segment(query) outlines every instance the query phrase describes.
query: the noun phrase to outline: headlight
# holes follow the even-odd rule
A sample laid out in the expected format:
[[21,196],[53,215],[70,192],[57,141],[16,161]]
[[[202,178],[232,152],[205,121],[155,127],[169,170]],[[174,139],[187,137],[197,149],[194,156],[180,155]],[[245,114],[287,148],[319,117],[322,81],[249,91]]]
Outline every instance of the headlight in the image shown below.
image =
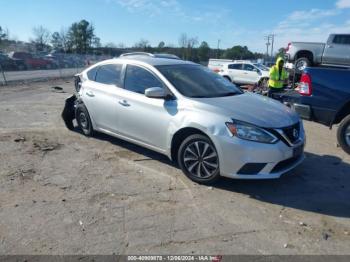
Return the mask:
[[269,132],[261,128],[245,123],[241,122],[237,122],[231,123],[227,122],[226,125],[233,136],[235,136],[241,139],[258,142],[263,143],[268,143],[272,144],[277,142],[278,138]]

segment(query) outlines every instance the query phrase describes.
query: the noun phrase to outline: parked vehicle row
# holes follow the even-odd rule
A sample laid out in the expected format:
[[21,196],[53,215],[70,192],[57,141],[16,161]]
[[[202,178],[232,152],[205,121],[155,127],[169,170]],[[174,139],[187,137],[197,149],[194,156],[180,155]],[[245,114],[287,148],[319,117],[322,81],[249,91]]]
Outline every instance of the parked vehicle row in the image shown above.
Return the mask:
[[76,95],[66,100],[66,106],[62,114],[68,128],[73,128],[73,119],[76,119],[80,128],[85,135],[90,136],[96,132],[100,132],[120,138],[166,155],[180,166],[186,176],[199,183],[211,183],[221,176],[244,179],[266,179],[277,178],[302,162],[305,136],[302,122],[296,113],[281,103],[255,94],[245,92],[218,74],[203,66],[176,58],[139,53],[124,55],[116,59],[107,60],[96,64],[76,76]]
[[0,54],[0,65],[2,69],[3,70],[7,71],[16,70],[26,70],[27,68],[27,66],[24,60],[22,59],[20,59],[12,58],[4,54]]
[[23,52],[11,52],[7,54],[1,53],[0,56],[0,65],[4,71],[23,70],[46,69],[71,68],[77,67],[79,68],[87,66],[99,61],[107,59],[105,56],[82,55],[76,54],[70,54],[55,52],[48,53],[42,52],[35,53]]

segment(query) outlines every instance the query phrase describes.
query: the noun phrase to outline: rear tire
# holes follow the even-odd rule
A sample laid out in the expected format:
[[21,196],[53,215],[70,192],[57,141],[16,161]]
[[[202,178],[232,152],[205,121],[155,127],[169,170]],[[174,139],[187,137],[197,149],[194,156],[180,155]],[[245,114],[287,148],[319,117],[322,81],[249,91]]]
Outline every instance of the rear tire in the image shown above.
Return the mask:
[[311,66],[311,64],[310,60],[306,57],[300,57],[302,58],[298,58],[295,63],[295,67],[296,71],[300,73],[301,72],[307,67]]
[[76,109],[75,113],[75,117],[78,124],[78,125],[86,137],[87,136],[93,136],[94,133],[91,120],[88,112],[84,104],[79,104]]
[[348,116],[344,118],[338,128],[337,133],[337,138],[338,142],[341,147],[346,153],[350,154],[350,115],[348,115]]
[[193,181],[198,183],[205,184],[211,184],[215,182],[220,176],[219,161],[218,154],[213,144],[208,137],[199,134],[195,134],[186,138],[181,144],[178,151],[178,155],[177,159],[180,167],[186,176]]

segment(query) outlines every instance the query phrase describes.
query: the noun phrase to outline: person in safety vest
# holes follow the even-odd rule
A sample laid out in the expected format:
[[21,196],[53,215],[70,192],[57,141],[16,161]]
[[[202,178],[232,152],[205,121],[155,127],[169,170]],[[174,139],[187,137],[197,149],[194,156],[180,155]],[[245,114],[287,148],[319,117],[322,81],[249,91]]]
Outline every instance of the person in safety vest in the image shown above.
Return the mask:
[[279,57],[278,57],[275,65],[270,69],[269,74],[269,89],[268,96],[271,97],[274,92],[280,92],[285,89],[284,88],[286,82],[288,78],[288,73],[284,68],[284,62],[283,58]]

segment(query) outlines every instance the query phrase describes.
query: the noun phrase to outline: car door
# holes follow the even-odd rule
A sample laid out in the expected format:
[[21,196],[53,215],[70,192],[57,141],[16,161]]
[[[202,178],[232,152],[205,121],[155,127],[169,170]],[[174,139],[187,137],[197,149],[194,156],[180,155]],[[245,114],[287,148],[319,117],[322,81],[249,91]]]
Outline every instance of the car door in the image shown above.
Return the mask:
[[123,64],[106,64],[91,69],[87,73],[89,80],[84,82],[82,94],[84,103],[86,106],[90,115],[98,129],[118,133],[119,129],[119,120],[117,108],[118,103],[121,99],[119,94],[122,89],[121,73],[123,69]]
[[350,35],[336,35],[333,37],[334,38],[329,40],[325,47],[322,64],[326,64],[345,65],[350,65]]
[[242,79],[242,64],[238,63],[234,63],[236,64],[229,64],[228,67],[228,74],[232,81],[232,82],[237,83],[241,83]]
[[118,109],[120,113],[120,123],[122,135],[145,145],[157,151],[162,152],[166,151],[167,132],[169,127],[169,124],[175,112],[177,112],[177,104],[176,100],[170,100],[155,98],[149,98],[144,95],[146,88],[157,87],[166,88],[164,83],[152,72],[146,68],[134,65],[127,65],[124,78],[124,88],[122,98],[119,102]]
[[258,71],[253,65],[249,64],[244,64],[243,67],[243,83],[246,84],[254,84],[258,82],[259,76]]

